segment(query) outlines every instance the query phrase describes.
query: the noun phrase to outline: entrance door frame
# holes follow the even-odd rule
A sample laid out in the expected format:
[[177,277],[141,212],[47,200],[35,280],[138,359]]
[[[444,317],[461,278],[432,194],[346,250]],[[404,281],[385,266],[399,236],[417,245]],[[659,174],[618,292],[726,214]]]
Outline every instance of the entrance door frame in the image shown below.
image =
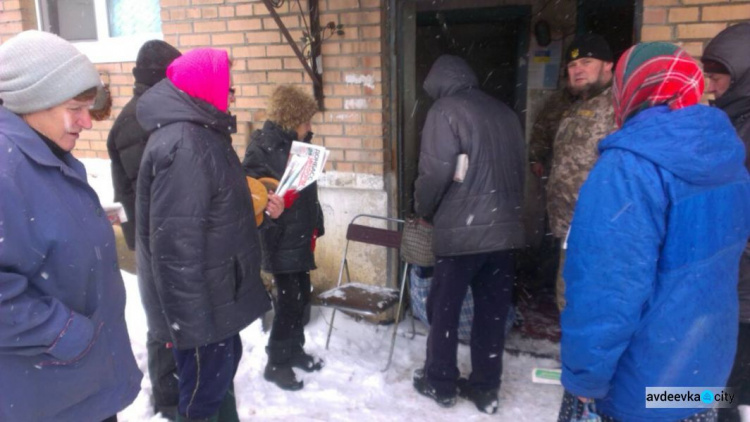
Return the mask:
[[[402,218],[412,211],[406,207],[411,201],[413,179],[408,180],[405,169],[406,163],[416,164],[419,154],[416,137],[419,130],[411,117],[416,106],[415,101],[417,90],[422,88],[413,86],[416,75],[415,56],[417,17],[417,0],[388,0],[386,25],[390,55],[387,61],[390,75],[388,79],[391,94],[388,106],[390,111],[390,126],[388,148],[391,154],[395,180],[396,191],[389,193],[390,210],[395,216]],[[522,27],[518,39],[516,81],[516,104],[509,105],[519,113],[522,124],[525,124],[527,94],[528,62],[532,9],[531,5],[501,5],[488,7],[484,4],[477,4],[476,7],[451,8],[447,10],[484,9],[483,21],[522,20]]]

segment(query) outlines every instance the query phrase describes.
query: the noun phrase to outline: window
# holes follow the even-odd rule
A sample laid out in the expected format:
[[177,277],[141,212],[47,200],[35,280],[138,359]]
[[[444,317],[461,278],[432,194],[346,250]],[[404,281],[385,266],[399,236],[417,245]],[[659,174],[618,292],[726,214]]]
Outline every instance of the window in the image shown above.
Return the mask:
[[40,29],[57,34],[73,43],[95,63],[134,61],[141,45],[146,41],[152,39],[162,39],[160,9],[160,0],[37,0]]

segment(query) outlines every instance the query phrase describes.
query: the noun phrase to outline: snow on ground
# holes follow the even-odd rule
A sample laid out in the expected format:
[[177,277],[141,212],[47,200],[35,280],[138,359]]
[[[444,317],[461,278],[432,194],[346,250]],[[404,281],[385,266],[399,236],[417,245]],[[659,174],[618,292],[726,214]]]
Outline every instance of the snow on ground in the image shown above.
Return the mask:
[[[330,310],[313,307],[310,323],[306,327],[307,351],[323,358],[327,364],[321,371],[310,374],[295,370],[305,383],[304,389],[297,392],[286,392],[265,381],[262,375],[266,360],[264,347],[269,339],[258,320],[241,333],[244,352],[235,381],[239,415],[242,421],[392,421],[396,420],[463,421],[495,420],[502,421],[556,421],[562,394],[561,386],[531,383],[532,367],[556,368],[560,365],[554,360],[504,354],[504,369],[498,414],[491,416],[480,413],[471,402],[461,399],[453,409],[443,409],[432,401],[419,395],[411,386],[411,371],[422,364],[425,356],[425,338],[423,334],[410,339],[410,321],[402,322],[391,367],[386,373],[381,371],[386,362],[392,326],[379,326],[355,320],[341,313],[337,313],[329,351],[325,346]],[[146,374],[147,368],[145,340],[146,324],[139,297],[137,280],[134,275],[123,272],[128,298],[126,314],[133,350],[141,370]],[[144,376],[141,393],[133,404],[118,415],[119,421],[163,421],[159,416],[153,416],[150,404],[151,382]],[[469,347],[460,344],[458,354],[459,368],[465,376],[470,372]],[[417,321],[417,333],[424,333],[426,328]]]
[[[305,383],[304,389],[296,392],[286,392],[265,381],[262,375],[266,360],[265,349],[269,334],[263,332],[259,320],[241,332],[244,352],[235,380],[239,414],[242,421],[390,421],[399,420],[424,421],[475,421],[488,420],[521,422],[526,421],[542,422],[556,420],[563,388],[556,385],[534,384],[530,381],[532,368],[560,368],[556,360],[504,353],[504,366],[498,414],[490,416],[479,412],[471,402],[461,399],[454,408],[444,409],[415,391],[411,383],[412,370],[424,364],[426,328],[417,321],[417,331],[422,334],[410,339],[410,321],[402,322],[391,368],[386,372],[380,371],[386,364],[392,326],[379,326],[355,320],[338,312],[329,351],[324,348],[331,310],[314,307],[306,332],[307,339],[306,350],[323,358],[327,362],[322,371],[313,373],[297,372]],[[150,402],[151,386],[147,374],[147,356],[145,343],[147,327],[135,276],[123,271],[127,294],[126,316],[134,355],[144,375],[141,392],[133,404],[118,415],[120,422],[165,421],[161,417],[153,415]],[[84,159],[90,182],[104,205],[111,203],[113,199],[109,160]],[[559,355],[559,346],[548,341],[520,339],[513,332],[507,343],[517,349],[535,351],[551,356]],[[470,356],[468,347],[460,344],[458,354],[459,369],[464,376],[470,374]]]

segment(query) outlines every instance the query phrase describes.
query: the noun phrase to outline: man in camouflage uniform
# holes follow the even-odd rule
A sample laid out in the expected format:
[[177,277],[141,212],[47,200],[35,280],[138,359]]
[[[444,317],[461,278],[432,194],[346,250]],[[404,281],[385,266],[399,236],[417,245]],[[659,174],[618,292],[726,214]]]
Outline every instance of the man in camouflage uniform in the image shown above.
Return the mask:
[[553,144],[564,112],[570,108],[576,98],[567,88],[556,91],[547,99],[542,109],[539,113],[532,127],[529,144],[529,159],[532,173],[540,178],[549,172],[551,164],[553,152]]
[[[613,63],[613,55],[606,41],[598,35],[589,34],[575,39],[566,52],[568,80],[568,88],[577,98],[563,113],[553,146],[552,164],[547,186],[547,208],[552,232],[555,237],[564,241],[571,221],[580,189],[598,157],[598,142],[615,129],[611,84]],[[560,256],[560,263],[557,280],[557,303],[560,310],[565,307],[564,292],[565,288],[561,273],[564,267],[565,251],[563,246]]]

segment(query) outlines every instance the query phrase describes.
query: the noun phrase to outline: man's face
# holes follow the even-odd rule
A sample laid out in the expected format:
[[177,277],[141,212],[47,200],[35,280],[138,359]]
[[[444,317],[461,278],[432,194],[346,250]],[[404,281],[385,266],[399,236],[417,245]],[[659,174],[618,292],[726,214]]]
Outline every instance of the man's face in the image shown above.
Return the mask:
[[731,84],[731,76],[727,74],[717,73],[706,73],[708,80],[708,86],[706,92],[710,94],[713,94],[716,99],[720,98],[727,91]]
[[46,136],[61,148],[66,151],[71,151],[74,147],[81,131],[92,128],[92,120],[89,111],[94,102],[94,99],[83,101],[72,99],[57,106],[44,110],[28,114],[23,116],[24,120],[34,129]]
[[569,89],[576,94],[584,94],[594,89],[602,87],[611,81],[613,63],[593,58],[585,57],[570,62],[567,66],[568,74]]

